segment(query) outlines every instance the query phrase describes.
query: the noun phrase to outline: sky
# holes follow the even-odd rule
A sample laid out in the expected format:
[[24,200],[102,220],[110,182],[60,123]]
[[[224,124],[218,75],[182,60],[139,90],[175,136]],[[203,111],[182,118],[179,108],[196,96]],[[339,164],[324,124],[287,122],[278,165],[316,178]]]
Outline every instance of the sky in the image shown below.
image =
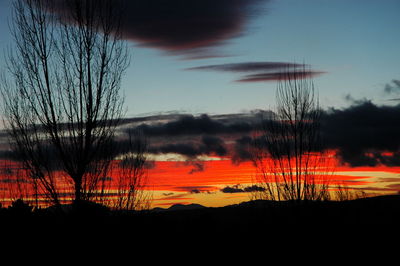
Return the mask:
[[[225,126],[239,121],[248,124],[255,119],[258,110],[269,110],[274,108],[277,76],[283,65],[291,64],[295,68],[305,63],[318,91],[321,107],[332,112],[326,114],[328,143],[332,149],[339,149],[338,159],[347,166],[342,172],[356,176],[364,176],[368,182],[363,184],[366,188],[380,178],[392,178],[385,188],[391,186],[398,190],[393,181],[398,175],[396,159],[398,148],[396,137],[399,128],[389,118],[398,113],[397,100],[400,96],[400,82],[399,21],[400,1],[393,0],[205,0],[200,2],[192,0],[139,0],[129,1],[126,11],[130,15],[123,28],[132,59],[123,80],[127,118],[147,117],[140,122],[153,124],[155,120],[160,123],[158,130],[169,124],[177,127],[197,129],[193,132],[161,135],[154,134],[154,154],[172,154],[185,156],[183,166],[173,160],[163,161],[157,157],[161,164],[150,171],[150,176],[155,180],[178,165],[183,179],[181,187],[186,187],[186,194],[179,194],[178,184],[158,192],[158,198],[167,195],[176,196],[177,202],[199,202],[210,205],[215,205],[244,200],[243,194],[229,193],[230,198],[217,203],[206,196],[227,187],[234,188],[239,183],[250,186],[252,172],[247,164],[228,164],[233,173],[216,185],[196,179],[197,184],[186,181],[213,173],[216,178],[216,163],[210,160],[200,166],[186,153],[178,150],[178,144],[196,143],[197,151],[194,156],[227,156],[230,163],[235,155],[228,151],[250,131],[235,132],[231,131],[206,132],[196,127],[197,122],[210,122],[210,127],[219,123]],[[11,0],[0,0],[0,51],[4,54],[13,44],[8,27],[11,11]],[[199,149],[210,144],[205,136],[223,139],[221,146],[228,149],[226,153]],[[211,187],[209,194],[193,193],[200,191],[194,187]],[[186,114],[194,122],[188,126],[181,114]],[[367,131],[376,136],[373,141],[365,136]],[[176,146],[165,147],[165,140],[172,141]],[[243,171],[247,182],[236,176]],[[159,205],[176,202],[171,200],[159,201]],[[5,68],[4,60],[0,60],[0,70]],[[346,117],[351,117],[351,123],[344,123]],[[128,126],[137,127],[141,124],[134,122]],[[345,124],[348,131],[339,131]],[[391,152],[386,157],[381,155],[386,152]]]
[[[159,8],[152,13],[146,4],[137,4],[156,19],[149,18],[155,26],[161,28],[155,32],[164,35],[174,35],[176,43],[169,46],[165,44],[155,45],[143,41],[145,34],[132,31],[132,35],[140,37],[130,38],[132,61],[123,80],[129,117],[149,113],[173,111],[192,113],[209,113],[216,114],[240,112],[256,109],[265,109],[274,105],[275,82],[234,82],[240,78],[241,73],[215,71],[187,70],[201,66],[253,62],[292,62],[309,64],[313,70],[325,72],[315,78],[315,83],[319,91],[321,104],[326,107],[347,106],[346,96],[349,94],[356,99],[367,98],[381,104],[387,103],[387,96],[382,91],[385,85],[400,76],[400,54],[397,49],[400,39],[398,13],[400,6],[399,1],[393,0],[376,1],[372,0],[309,0],[233,1],[237,4],[221,1],[207,1],[203,9],[204,17],[218,6],[222,14],[232,6],[242,10],[227,12],[226,19],[233,25],[217,26],[222,28],[213,35],[199,34],[208,31],[212,24],[200,25],[196,33],[203,38],[208,46],[198,48],[208,50],[199,55],[210,58],[191,60],[197,54],[188,52],[179,42],[191,33],[183,29],[175,29],[182,24],[172,25],[176,28],[163,27],[161,14],[165,14],[162,4],[158,4]],[[0,0],[0,50],[4,51],[13,44],[8,28],[11,0]],[[186,17],[179,12],[189,12],[193,9],[189,1],[185,1],[184,8],[176,11],[175,17],[184,24]],[[233,32],[224,40],[223,35],[229,30]],[[136,27],[133,18],[128,27]],[[211,42],[217,37],[223,38],[219,41]],[[163,1],[147,1],[156,4]],[[148,23],[139,19],[137,23]],[[178,7],[181,1],[174,1]],[[4,67],[4,63],[0,63],[0,67]],[[182,38],[176,38],[180,33]],[[141,3],[146,1],[132,1]],[[200,14],[198,20],[202,21]]]

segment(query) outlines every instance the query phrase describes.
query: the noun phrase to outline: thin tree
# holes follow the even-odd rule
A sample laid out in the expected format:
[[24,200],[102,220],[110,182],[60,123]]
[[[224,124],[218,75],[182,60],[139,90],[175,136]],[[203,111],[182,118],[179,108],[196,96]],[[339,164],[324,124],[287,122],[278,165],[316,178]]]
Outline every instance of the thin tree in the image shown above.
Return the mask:
[[[129,58],[126,43],[122,41],[120,31],[121,11],[114,8],[112,1],[102,0],[15,0],[12,31],[15,42],[7,57],[8,73],[4,78],[1,88],[4,105],[5,125],[10,134],[12,146],[45,193],[49,196],[54,203],[60,203],[60,187],[70,184],[69,189],[72,193],[73,200],[77,203],[83,200],[90,200],[91,192],[109,167],[110,157],[104,155],[104,147],[108,148],[122,114],[123,102],[120,91],[122,76],[129,63]],[[64,187],[63,195],[67,194]]]
[[149,205],[151,201],[151,194],[145,191],[147,183],[147,165],[148,163],[146,154],[148,149],[148,143],[143,133],[130,130],[127,133],[127,139],[123,142],[125,147],[121,147],[122,154],[119,159],[116,169],[119,172],[116,174],[117,198],[115,204],[115,208],[121,210],[141,210],[149,208]]
[[313,81],[309,78],[307,69],[303,66],[301,70],[288,68],[282,74],[276,90],[277,109],[272,118],[263,123],[263,127],[254,138],[253,161],[259,171],[258,180],[263,186],[264,197],[273,200],[282,201],[280,200],[299,201],[329,199],[328,187],[330,174],[332,170],[331,161],[328,154],[322,149],[320,131],[320,109]]

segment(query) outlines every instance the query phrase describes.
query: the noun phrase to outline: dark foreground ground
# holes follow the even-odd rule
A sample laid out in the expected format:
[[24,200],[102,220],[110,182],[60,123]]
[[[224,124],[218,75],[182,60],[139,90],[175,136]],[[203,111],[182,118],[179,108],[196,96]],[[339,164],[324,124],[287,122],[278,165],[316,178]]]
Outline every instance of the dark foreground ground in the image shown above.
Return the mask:
[[0,209],[0,223],[3,229],[3,233],[24,232],[34,234],[49,232],[53,234],[79,235],[98,234],[120,236],[132,236],[136,238],[175,237],[204,237],[221,236],[233,238],[237,237],[266,236],[283,233],[287,234],[299,232],[316,235],[345,230],[382,230],[395,232],[400,230],[400,195],[368,198],[342,202],[322,202],[292,203],[288,202],[274,203],[266,201],[252,201],[237,205],[218,208],[207,208],[195,205],[191,206],[177,206],[168,210],[159,210],[136,212],[111,211],[101,206],[88,204],[78,209],[73,209],[60,213],[53,209],[47,210],[32,211],[23,207],[4,209]]
[[400,196],[383,196],[344,202],[273,203],[266,201],[255,201],[219,208],[206,208],[198,205],[188,206],[175,206],[167,210],[157,210],[141,212],[131,212],[111,211],[101,206],[90,204],[74,209],[69,206],[65,212],[60,213],[52,209],[33,211],[22,206],[15,208],[0,209],[0,255],[4,256],[11,255],[13,261],[25,260],[39,262],[50,261],[49,253],[58,258],[56,265],[71,259],[74,266],[76,261],[84,258],[92,264],[94,259],[102,263],[106,257],[114,261],[112,265],[119,265],[118,261],[138,262],[138,256],[144,262],[153,264],[157,261],[172,263],[176,261],[192,264],[215,262],[216,258],[225,264],[240,261],[250,265],[257,263],[272,264],[271,257],[281,262],[300,261],[326,264],[335,258],[339,263],[348,262],[351,257],[357,262],[361,259],[368,261],[371,256],[378,256],[380,261],[392,254],[397,257],[400,227]]
[[265,201],[255,201],[219,208],[207,208],[200,206],[175,206],[167,210],[157,210],[142,212],[129,212],[111,211],[101,206],[90,204],[74,209],[69,206],[65,212],[61,213],[51,209],[32,212],[23,206],[0,210],[0,238],[2,262],[7,265],[5,257],[11,256],[14,265],[22,260],[41,263],[48,262],[57,265],[66,264],[69,260],[73,266],[84,259],[91,265],[99,262],[104,264],[106,257],[113,265],[142,263],[179,263],[191,264],[223,262],[223,265],[240,262],[246,265],[281,263],[289,264],[289,262],[324,265],[335,261],[340,264],[352,262],[360,264],[360,260],[368,262],[372,256],[378,259],[379,265],[392,265],[382,262],[392,255],[397,258],[400,227],[400,196],[383,196],[344,202],[273,203]]

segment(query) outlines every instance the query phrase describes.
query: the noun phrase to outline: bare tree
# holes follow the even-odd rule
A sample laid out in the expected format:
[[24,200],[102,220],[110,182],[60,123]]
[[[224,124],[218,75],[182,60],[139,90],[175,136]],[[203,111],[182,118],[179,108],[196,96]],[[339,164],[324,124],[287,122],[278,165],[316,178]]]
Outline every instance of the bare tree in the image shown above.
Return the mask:
[[313,82],[308,76],[305,66],[300,70],[288,68],[282,75],[277,87],[276,95],[277,109],[273,117],[265,122],[262,128],[254,138],[253,161],[259,171],[258,180],[263,186],[264,197],[273,200],[283,200],[298,201],[327,199],[329,195],[328,187],[329,183],[329,175],[333,168],[329,156],[322,148],[319,128],[320,124],[320,110]]
[[346,201],[359,199],[364,198],[366,197],[366,193],[363,190],[350,187],[344,182],[340,183],[338,183],[334,188],[334,192],[335,200],[340,201]]
[[71,190],[74,201],[89,200],[101,177],[109,167],[110,157],[104,155],[104,148],[109,147],[123,110],[123,100],[120,94],[121,78],[129,63],[129,58],[126,43],[121,41],[120,27],[121,11],[114,8],[112,1],[102,0],[15,0],[12,31],[16,45],[11,49],[7,58],[8,66],[8,75],[4,77],[1,89],[4,101],[5,124],[11,136],[12,146],[42,190],[56,203],[60,203],[60,195],[64,195]]
[[147,184],[147,165],[148,161],[146,156],[148,145],[147,141],[143,133],[129,130],[127,133],[127,140],[123,142],[125,147],[121,148],[122,154],[118,160],[119,162],[116,168],[117,172],[118,170],[116,183],[117,189],[117,199],[115,203],[115,208],[121,210],[140,210],[149,208],[149,206],[151,199],[151,195],[144,190]]

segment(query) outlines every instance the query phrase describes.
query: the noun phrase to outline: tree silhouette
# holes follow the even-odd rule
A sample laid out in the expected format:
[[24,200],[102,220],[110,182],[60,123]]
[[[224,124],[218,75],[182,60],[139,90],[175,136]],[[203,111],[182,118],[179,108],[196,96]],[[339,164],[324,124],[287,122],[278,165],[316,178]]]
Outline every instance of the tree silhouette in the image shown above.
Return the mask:
[[301,70],[288,68],[283,72],[279,81],[276,92],[277,108],[272,118],[263,123],[263,127],[254,138],[253,161],[259,171],[258,180],[264,186],[263,197],[273,200],[283,200],[298,201],[327,199],[329,195],[328,190],[329,176],[333,168],[328,154],[323,150],[319,128],[320,124],[320,109],[313,82],[307,75],[308,71],[304,65]]
[[116,168],[118,172],[117,179],[117,200],[115,204],[115,208],[121,210],[135,210],[148,209],[151,199],[151,195],[144,190],[146,186],[147,176],[147,160],[146,153],[148,148],[148,144],[146,139],[142,132],[138,132],[130,130],[127,133],[127,139],[124,143],[125,147],[120,150],[124,153],[120,156],[118,165]]
[[34,180],[38,181],[39,186],[54,203],[60,203],[60,197],[67,194],[65,186],[71,191],[74,202],[78,203],[82,200],[90,200],[99,181],[105,174],[112,159],[111,142],[123,110],[123,99],[120,94],[120,87],[123,74],[129,63],[129,58],[126,43],[122,41],[119,29],[122,13],[113,7],[112,1],[102,0],[65,0],[61,1],[43,0],[15,0],[12,28],[15,45],[10,51],[7,58],[8,74],[4,76],[1,89],[4,102],[3,106],[6,127],[10,134],[12,147]]

